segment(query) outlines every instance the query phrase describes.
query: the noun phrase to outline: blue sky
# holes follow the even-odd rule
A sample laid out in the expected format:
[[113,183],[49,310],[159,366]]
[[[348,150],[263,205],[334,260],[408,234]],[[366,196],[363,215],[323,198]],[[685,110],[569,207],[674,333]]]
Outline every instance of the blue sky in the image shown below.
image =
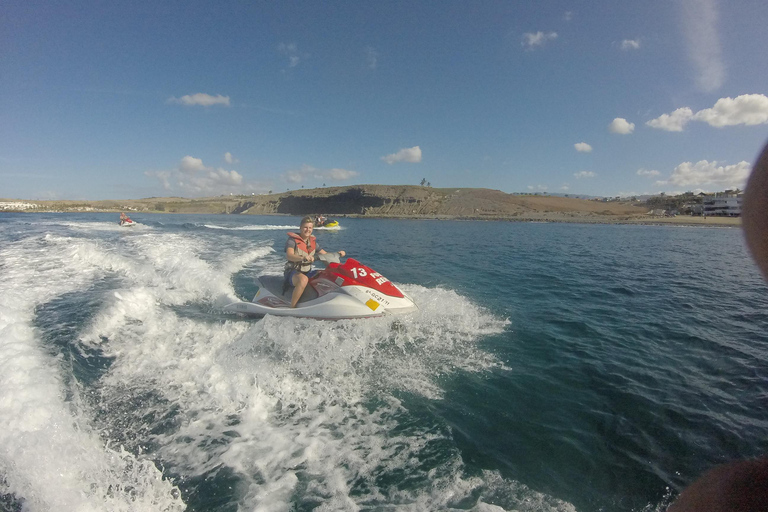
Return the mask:
[[275,192],[326,185],[379,184],[417,184],[424,178],[435,187],[484,187],[510,192],[544,192],[611,196],[742,187],[768,134],[768,3],[763,0],[591,1],[252,2],[240,1],[7,1],[0,10],[0,197],[32,199],[106,199]]

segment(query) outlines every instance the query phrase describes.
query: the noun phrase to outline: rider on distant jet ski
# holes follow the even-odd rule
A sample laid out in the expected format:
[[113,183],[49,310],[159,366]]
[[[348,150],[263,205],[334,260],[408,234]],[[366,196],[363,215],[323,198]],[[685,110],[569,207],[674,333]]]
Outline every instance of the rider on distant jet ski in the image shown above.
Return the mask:
[[[313,219],[308,216],[301,220],[299,234],[289,232],[286,247],[285,281],[289,285],[293,285],[294,289],[292,293],[291,307],[295,308],[311,277],[316,271],[311,271],[312,263],[315,259],[315,254],[326,254],[325,250],[317,246],[316,238],[312,234],[314,223]],[[340,258],[346,255],[345,251],[338,251]]]

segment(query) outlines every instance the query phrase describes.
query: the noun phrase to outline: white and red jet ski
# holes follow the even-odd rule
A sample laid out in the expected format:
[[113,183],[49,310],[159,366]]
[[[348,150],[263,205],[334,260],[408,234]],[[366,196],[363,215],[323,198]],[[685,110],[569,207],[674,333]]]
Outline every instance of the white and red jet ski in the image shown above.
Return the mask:
[[[257,280],[258,290],[251,302],[235,302],[224,307],[225,311],[254,315],[271,315],[336,320],[341,319],[374,317],[407,313],[419,310],[413,301],[395,285],[379,273],[349,257],[344,264],[332,262],[324,269],[311,278],[301,298],[294,309],[290,307],[292,286],[283,291],[284,279],[282,275],[260,276]],[[329,260],[324,255],[318,257],[325,261]]]

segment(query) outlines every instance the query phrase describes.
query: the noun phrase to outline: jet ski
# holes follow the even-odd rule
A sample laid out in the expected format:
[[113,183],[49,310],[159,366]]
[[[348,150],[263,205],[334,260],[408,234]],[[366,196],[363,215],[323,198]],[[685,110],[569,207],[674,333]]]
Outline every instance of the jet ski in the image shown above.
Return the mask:
[[354,259],[348,258],[343,265],[339,261],[337,252],[317,256],[320,260],[329,261],[328,266],[311,278],[301,298],[294,309],[290,307],[293,286],[284,287],[284,277],[280,275],[259,276],[256,281],[258,289],[251,302],[236,302],[223,307],[224,311],[252,315],[270,315],[335,320],[342,319],[375,317],[402,314],[417,311],[417,307],[411,298],[384,276]]
[[122,227],[131,227],[138,223],[135,222],[131,219],[123,212],[120,215],[119,225]]
[[340,227],[339,222],[335,220],[328,220],[321,224],[315,223],[315,229],[339,229]]

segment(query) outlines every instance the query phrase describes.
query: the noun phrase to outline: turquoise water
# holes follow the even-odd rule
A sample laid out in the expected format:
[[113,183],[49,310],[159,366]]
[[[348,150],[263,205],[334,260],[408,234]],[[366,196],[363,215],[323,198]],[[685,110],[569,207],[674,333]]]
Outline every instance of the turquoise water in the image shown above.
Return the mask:
[[252,295],[255,275],[280,272],[285,235],[299,217],[136,215],[139,227],[119,228],[116,214],[0,214],[0,510],[187,510],[204,511],[297,510],[662,511],[684,486],[713,464],[768,452],[768,290],[750,259],[738,229],[675,227],[342,219],[342,230],[315,232],[327,250],[342,249],[403,287],[420,306],[420,312],[396,318],[330,322],[284,318],[242,318],[221,313],[222,305]]

